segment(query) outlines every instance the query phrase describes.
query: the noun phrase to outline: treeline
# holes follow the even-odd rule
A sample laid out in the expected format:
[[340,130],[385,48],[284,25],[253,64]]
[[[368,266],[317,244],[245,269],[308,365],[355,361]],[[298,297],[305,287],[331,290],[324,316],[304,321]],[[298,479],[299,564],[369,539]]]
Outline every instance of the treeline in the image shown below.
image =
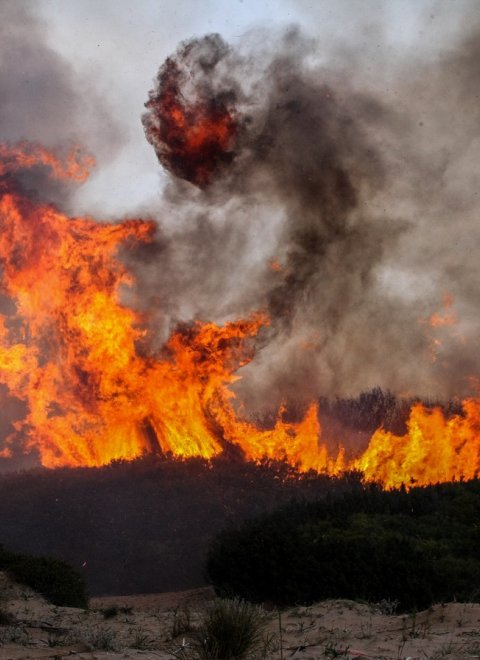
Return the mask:
[[[417,397],[404,398],[398,397],[390,391],[376,387],[355,397],[330,399],[323,397],[319,399],[320,414],[339,422],[344,426],[359,432],[364,432],[370,435],[380,427],[399,435],[406,433],[406,424],[412,404],[420,401]],[[461,413],[462,409],[460,401],[455,399],[443,402],[431,399],[420,400],[426,407],[440,407],[447,416]]]
[[119,462],[102,468],[64,469],[53,470],[37,469],[0,476],[0,542],[12,551],[57,557],[69,562],[85,576],[91,595],[154,592],[188,588],[205,584],[204,563],[209,544],[223,527],[237,525],[244,520],[273,509],[295,497],[318,499],[328,492],[362,488],[358,476],[336,479],[310,474],[300,478],[293,469],[282,464],[268,463],[259,466],[239,460],[216,459],[210,463],[199,459],[177,461],[150,456],[134,462]]
[[445,484],[409,490],[385,491],[374,485],[357,488],[341,493],[330,493],[320,500],[293,502],[273,513],[263,515],[221,534],[211,547],[207,562],[207,573],[220,595],[238,596],[254,602],[270,601],[278,605],[307,604],[325,598],[346,598],[371,602],[396,601],[400,610],[423,609],[436,602],[480,600],[480,480],[465,483]]

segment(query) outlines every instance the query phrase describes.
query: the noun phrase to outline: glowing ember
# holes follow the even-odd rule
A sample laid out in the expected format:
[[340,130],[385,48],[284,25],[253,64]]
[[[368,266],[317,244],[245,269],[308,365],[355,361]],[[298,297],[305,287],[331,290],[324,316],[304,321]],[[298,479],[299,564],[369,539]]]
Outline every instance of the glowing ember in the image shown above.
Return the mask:
[[269,319],[262,313],[218,327],[213,323],[199,323],[178,329],[170,338],[161,356],[142,357],[135,346],[144,337],[139,314],[121,304],[120,290],[134,281],[115,254],[121,244],[152,241],[155,224],[141,220],[128,220],[118,224],[98,223],[90,218],[69,218],[50,205],[43,205],[23,196],[12,175],[18,170],[36,166],[48,167],[54,177],[83,181],[92,162],[74,151],[63,160],[41,148],[25,144],[0,147],[0,259],[3,295],[15,304],[15,312],[0,317],[0,381],[12,395],[25,402],[27,413],[1,451],[0,457],[8,458],[15,443],[23,444],[25,451],[36,449],[44,466],[99,466],[117,459],[131,460],[147,452],[161,452],[181,457],[200,456],[208,459],[232,445],[240,449],[248,460],[283,459],[303,472],[311,469],[333,475],[359,468],[368,480],[377,480],[389,487],[415,482],[421,484],[477,476],[480,463],[480,401],[472,399],[464,402],[464,413],[446,419],[439,409],[429,410],[418,404],[412,408],[407,434],[399,437],[380,429],[374,434],[365,453],[357,458],[347,461],[343,451],[332,457],[322,442],[317,408],[313,403],[300,423],[284,422],[284,410],[280,409],[274,427],[266,430],[238,417],[233,404],[234,394],[229,386],[238,378],[234,373],[254,357],[253,340]]

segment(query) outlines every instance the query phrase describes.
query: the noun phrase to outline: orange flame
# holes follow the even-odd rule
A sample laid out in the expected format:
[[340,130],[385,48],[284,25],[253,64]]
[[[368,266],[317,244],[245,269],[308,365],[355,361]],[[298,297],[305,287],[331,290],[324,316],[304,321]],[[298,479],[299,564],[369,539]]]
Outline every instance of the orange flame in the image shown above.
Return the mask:
[[430,357],[432,362],[436,362],[441,352],[445,338],[453,339],[465,343],[467,339],[459,332],[458,325],[458,317],[454,307],[454,298],[450,293],[446,292],[442,298],[442,310],[434,313],[429,317],[425,319],[421,319],[420,323],[426,327],[426,335],[430,338],[429,347]]
[[121,289],[133,285],[133,279],[116,255],[120,245],[153,240],[154,223],[131,219],[118,224],[99,223],[88,217],[70,218],[53,207],[30,200],[11,184],[10,173],[33,166],[49,167],[53,176],[83,181],[92,162],[75,151],[62,160],[42,148],[24,144],[0,147],[0,257],[2,293],[15,303],[15,313],[0,315],[0,383],[6,386],[10,394],[26,403],[27,415],[17,423],[0,456],[8,458],[15,443],[24,442],[25,449],[38,451],[43,466],[100,466],[117,459],[131,460],[147,452],[161,452],[181,457],[201,456],[210,459],[229,446],[238,447],[248,460],[284,460],[301,471],[314,470],[336,476],[346,470],[361,470],[367,480],[378,480],[387,487],[413,483],[422,484],[477,476],[480,465],[480,399],[465,400],[463,414],[446,419],[440,409],[429,410],[418,404],[412,408],[406,434],[400,437],[379,428],[362,456],[347,460],[342,448],[333,457],[322,440],[316,404],[311,405],[300,423],[284,421],[285,411],[282,406],[272,429],[263,429],[237,415],[231,384],[240,377],[235,372],[254,357],[254,338],[269,321],[261,312],[222,326],[200,322],[176,329],[160,355],[142,356],[137,344],[146,338],[141,316],[121,303]]
[[[148,451],[159,450],[181,456],[201,456],[209,458],[222,451],[223,442],[238,444],[251,459],[270,454],[260,449],[262,438],[279,452],[282,441],[311,442],[316,435],[306,438],[306,425],[315,426],[311,413],[301,425],[277,423],[274,431],[263,432],[237,420],[231,401],[233,395],[227,386],[237,378],[233,372],[254,357],[248,342],[268,320],[260,314],[219,327],[211,322],[176,331],[166,346],[168,358],[139,357],[135,344],[142,338],[140,315],[120,304],[120,287],[133,283],[130,276],[114,256],[120,244],[128,240],[151,241],[154,224],[135,219],[118,224],[98,223],[89,218],[69,218],[50,206],[39,205],[9,189],[0,197],[0,248],[3,292],[17,304],[14,318],[0,318],[0,381],[7,386],[11,394],[28,403],[28,416],[17,425],[17,434],[27,438],[27,448],[39,450],[42,464],[49,467],[103,465],[117,458],[132,459]],[[77,176],[78,170],[40,151],[22,146],[3,150],[11,157],[3,170],[42,164],[52,167],[54,174]],[[252,439],[242,438],[249,427]],[[300,456],[300,446],[294,452]]]
[[283,271],[283,267],[280,261],[274,258],[270,260],[269,265],[271,270],[279,273]]
[[428,409],[419,403],[411,408],[408,424],[408,432],[403,436],[396,436],[381,429],[375,432],[365,453],[354,464],[356,468],[363,472],[365,479],[378,481],[388,488],[393,488],[410,484],[425,485],[438,482],[475,478],[478,474],[480,467],[480,401],[476,399],[469,399],[463,402],[464,416],[456,415],[447,420],[439,408]]
[[454,300],[452,295],[446,292],[443,297],[443,304],[444,314],[437,312],[431,315],[428,322],[430,326],[435,328],[449,326],[454,326],[457,322],[457,317],[453,308]]
[[76,146],[71,149],[64,160],[62,160],[42,146],[26,142],[21,142],[14,145],[0,143],[0,176],[40,165],[49,167],[55,179],[71,179],[80,183],[86,181],[90,171],[95,166],[95,158],[82,153],[80,147]]

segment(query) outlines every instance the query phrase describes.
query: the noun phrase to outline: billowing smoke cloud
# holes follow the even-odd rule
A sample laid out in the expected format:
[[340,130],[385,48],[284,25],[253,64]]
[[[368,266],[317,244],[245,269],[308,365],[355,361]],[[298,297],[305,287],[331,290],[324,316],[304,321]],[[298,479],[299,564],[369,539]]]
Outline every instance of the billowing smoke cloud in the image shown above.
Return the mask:
[[[478,264],[472,247],[479,238],[475,219],[478,186],[477,143],[479,75],[478,38],[473,34],[440,53],[402,59],[398,54],[383,62],[376,81],[353,52],[336,48],[335,58],[293,29],[277,40],[262,33],[251,33],[238,53],[217,35],[185,42],[161,69],[144,120],[148,136],[156,126],[156,150],[163,165],[182,178],[171,181],[164,199],[173,219],[171,265],[161,276],[154,263],[143,273],[143,289],[155,282],[155,293],[167,303],[171,320],[196,316],[219,319],[265,307],[273,320],[262,349],[240,385],[242,398],[257,408],[287,398],[303,401],[320,393],[328,395],[351,393],[377,385],[400,392],[435,397],[466,394],[479,365],[475,355]],[[176,71],[175,96],[187,108],[222,106],[239,126],[228,166],[215,160],[209,181],[185,173],[185,155],[178,161],[178,149],[188,149],[188,140],[176,131],[173,149],[161,127],[170,128],[162,98],[171,93],[170,71]],[[456,321],[436,325],[430,321],[435,313],[441,314],[445,294],[452,294]],[[193,114],[188,119],[191,132],[197,130]],[[183,180],[201,184],[201,191]]]
[[161,164],[173,174],[202,187],[209,183],[216,172],[225,164],[231,162],[234,156],[233,148],[238,128],[232,112],[228,107],[233,99],[229,93],[214,94],[209,87],[191,90],[196,100],[187,100],[187,95],[181,91],[189,85],[188,72],[192,65],[204,72],[208,80],[208,73],[213,70],[227,52],[227,46],[218,35],[209,35],[201,41],[187,45],[177,59],[168,58],[158,74],[156,90],[151,93],[150,99],[146,105],[149,111],[144,117],[145,130],[147,138],[154,147]]

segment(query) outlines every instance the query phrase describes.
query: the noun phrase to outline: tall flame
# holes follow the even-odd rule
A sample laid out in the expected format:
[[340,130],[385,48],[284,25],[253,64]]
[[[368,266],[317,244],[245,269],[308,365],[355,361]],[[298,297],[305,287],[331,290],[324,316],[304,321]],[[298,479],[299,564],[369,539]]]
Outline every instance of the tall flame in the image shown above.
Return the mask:
[[[236,379],[234,371],[254,357],[248,342],[268,320],[262,313],[219,327],[212,323],[199,324],[176,331],[166,345],[166,358],[140,356],[136,348],[143,335],[140,315],[121,304],[121,287],[132,284],[132,278],[115,256],[119,246],[127,241],[151,241],[155,224],[135,219],[116,224],[95,222],[90,218],[69,218],[51,206],[36,203],[20,194],[4,179],[0,203],[2,284],[5,295],[16,303],[16,315],[0,318],[0,380],[12,394],[27,403],[28,415],[16,426],[17,436],[27,437],[27,449],[38,449],[43,466],[98,466],[119,458],[132,459],[150,450],[168,452],[178,456],[201,456],[209,458],[221,452],[225,441],[239,445],[250,459],[272,454],[266,446],[275,447],[277,452],[292,439],[310,444],[317,434],[306,437],[305,425],[316,427],[311,412],[302,424],[285,424],[279,419],[273,431],[261,431],[236,418],[228,385]],[[78,178],[81,167],[70,154],[65,164],[48,152],[24,145],[3,148],[5,173],[36,165],[48,165],[56,177]],[[292,451],[285,446],[286,457]],[[294,455],[302,454],[299,446]],[[263,437],[265,452],[261,451]]]
[[403,436],[398,436],[380,429],[375,432],[365,453],[353,465],[363,473],[366,479],[379,481],[389,488],[412,484],[425,485],[432,483],[464,479],[471,479],[478,476],[480,465],[480,401],[476,399],[469,399],[463,402],[463,416],[455,415],[447,420],[439,408],[429,409],[420,404],[414,405],[411,409],[407,427],[407,433]]
[[84,181],[93,162],[75,149],[62,160],[41,147],[25,144],[0,146],[0,257],[2,294],[15,304],[15,312],[0,315],[0,381],[11,395],[26,403],[27,414],[17,423],[0,456],[7,457],[15,443],[24,442],[25,449],[38,451],[43,466],[100,466],[119,458],[129,460],[148,452],[161,452],[181,457],[201,456],[208,459],[231,447],[237,447],[247,459],[259,461],[265,458],[286,461],[303,472],[311,469],[333,475],[352,469],[361,470],[367,480],[378,480],[388,487],[474,477],[480,468],[480,400],[465,400],[463,414],[446,419],[440,409],[429,410],[419,404],[412,408],[406,435],[399,437],[379,428],[362,456],[347,460],[342,449],[333,457],[322,442],[317,407],[312,403],[301,422],[285,422],[282,408],[272,429],[264,429],[237,415],[231,385],[238,377],[235,372],[254,357],[253,339],[269,321],[263,312],[222,326],[200,322],[176,329],[160,355],[144,356],[137,348],[145,337],[140,314],[122,304],[122,289],[133,285],[133,278],[117,257],[119,246],[153,240],[155,224],[138,218],[115,224],[82,217],[70,218],[52,206],[30,200],[15,183],[13,173],[34,166],[48,167],[54,177]]

